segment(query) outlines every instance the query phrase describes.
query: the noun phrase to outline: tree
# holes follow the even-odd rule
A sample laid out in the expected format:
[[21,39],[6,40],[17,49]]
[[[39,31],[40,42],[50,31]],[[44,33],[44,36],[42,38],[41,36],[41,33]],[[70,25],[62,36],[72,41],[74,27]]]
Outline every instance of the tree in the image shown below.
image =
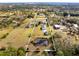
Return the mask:
[[0,50],[0,56],[17,56],[16,49],[12,47],[9,47],[4,50]]
[[17,53],[18,56],[24,56],[26,52],[24,48],[23,47],[19,47],[21,48],[18,48]]

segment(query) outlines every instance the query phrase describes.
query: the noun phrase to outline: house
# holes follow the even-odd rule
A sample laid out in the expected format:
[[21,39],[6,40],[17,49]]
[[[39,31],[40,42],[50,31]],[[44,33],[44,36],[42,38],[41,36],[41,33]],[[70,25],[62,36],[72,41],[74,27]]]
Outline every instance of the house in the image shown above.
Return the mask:
[[47,24],[47,23],[46,19],[42,21],[42,24]]
[[45,29],[42,30],[43,34],[44,33],[48,31]]
[[34,42],[35,46],[47,46],[49,43],[47,39],[37,38]]
[[78,25],[77,24],[73,24],[73,27],[78,28]]
[[20,25],[20,22],[19,21],[15,21],[15,20],[11,23],[13,23],[13,27],[16,27]]
[[46,25],[45,24],[41,24],[41,27],[42,31],[46,31]]

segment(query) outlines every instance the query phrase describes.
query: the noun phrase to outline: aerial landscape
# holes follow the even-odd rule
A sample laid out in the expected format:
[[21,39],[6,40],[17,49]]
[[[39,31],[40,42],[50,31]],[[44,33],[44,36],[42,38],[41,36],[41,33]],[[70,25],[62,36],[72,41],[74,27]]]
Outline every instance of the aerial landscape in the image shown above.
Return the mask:
[[0,56],[79,56],[79,3],[65,3],[61,2],[63,3],[55,2],[29,2],[27,3],[0,3]]

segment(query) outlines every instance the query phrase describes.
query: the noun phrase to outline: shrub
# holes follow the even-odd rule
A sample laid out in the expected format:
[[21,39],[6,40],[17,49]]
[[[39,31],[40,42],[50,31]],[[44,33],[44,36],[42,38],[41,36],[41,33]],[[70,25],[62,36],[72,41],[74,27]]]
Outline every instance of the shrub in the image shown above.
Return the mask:
[[59,50],[58,50],[56,54],[58,56],[64,56],[64,55],[63,51]]

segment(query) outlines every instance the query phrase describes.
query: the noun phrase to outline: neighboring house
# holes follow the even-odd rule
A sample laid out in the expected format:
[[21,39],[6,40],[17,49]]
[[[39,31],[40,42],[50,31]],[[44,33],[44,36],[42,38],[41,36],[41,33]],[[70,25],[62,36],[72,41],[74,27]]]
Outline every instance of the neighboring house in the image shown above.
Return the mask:
[[31,24],[28,24],[24,27],[27,28],[31,28],[35,25]]
[[48,31],[45,29],[42,30],[43,34],[44,33]]
[[77,24],[73,24],[73,27],[78,28],[78,25]]
[[12,22],[14,27],[21,25],[20,24],[20,22],[14,20],[13,22]]

